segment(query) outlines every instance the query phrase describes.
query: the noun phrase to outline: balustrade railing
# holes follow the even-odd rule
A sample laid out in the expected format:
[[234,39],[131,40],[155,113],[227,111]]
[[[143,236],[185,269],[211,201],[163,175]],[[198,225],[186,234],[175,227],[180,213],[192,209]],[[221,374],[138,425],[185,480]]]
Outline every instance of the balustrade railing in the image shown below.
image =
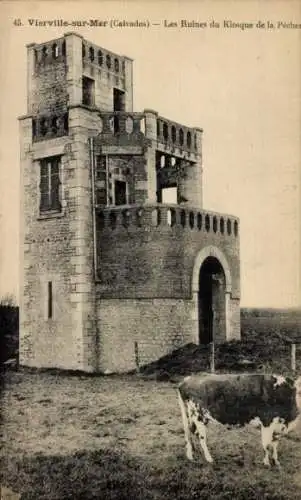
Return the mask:
[[64,38],[60,38],[62,39],[57,39],[43,44],[37,45],[34,50],[35,58],[35,68],[38,69],[50,63],[64,61],[66,57],[66,43]]
[[100,68],[110,72],[115,73],[115,75],[123,77],[125,72],[125,62],[123,57],[113,53],[105,49],[99,47],[86,41],[83,41],[82,48],[82,58],[84,62],[98,66]]
[[68,113],[60,113],[53,115],[44,115],[34,118],[32,124],[32,136],[33,142],[36,142],[57,137],[68,135]]
[[129,112],[100,112],[100,118],[101,120],[100,125],[101,133],[105,134],[120,135],[144,134],[145,128],[144,117],[143,113]]
[[202,231],[208,233],[220,234],[226,237],[229,236],[237,237],[239,230],[239,220],[233,216],[202,210],[198,210],[188,207],[184,208],[176,205],[158,204],[153,205],[113,206],[104,208],[97,207],[97,216],[99,229],[105,229],[114,230],[122,226],[126,228],[133,227],[146,227],[153,228],[167,226],[172,227],[181,227],[188,230]]
[[166,119],[159,116],[157,119],[157,139],[159,142],[167,144],[173,147],[177,147],[184,150],[197,153],[198,149],[197,133],[195,129],[186,127],[184,126]]

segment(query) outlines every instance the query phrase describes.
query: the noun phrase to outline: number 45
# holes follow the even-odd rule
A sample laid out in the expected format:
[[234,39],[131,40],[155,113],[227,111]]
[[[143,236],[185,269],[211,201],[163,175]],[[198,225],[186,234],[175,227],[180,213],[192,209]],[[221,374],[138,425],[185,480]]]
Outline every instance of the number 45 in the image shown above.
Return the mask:
[[22,24],[21,19],[14,19],[13,24],[16,26],[21,26]]

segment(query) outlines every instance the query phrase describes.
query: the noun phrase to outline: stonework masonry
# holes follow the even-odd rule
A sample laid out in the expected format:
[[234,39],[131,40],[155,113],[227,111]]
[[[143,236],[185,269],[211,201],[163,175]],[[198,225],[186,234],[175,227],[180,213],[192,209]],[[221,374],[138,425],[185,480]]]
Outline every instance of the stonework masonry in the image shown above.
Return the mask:
[[[20,340],[20,364],[25,366],[68,369],[102,373],[123,372],[154,360],[189,342],[201,343],[220,342],[240,337],[240,276],[239,221],[235,216],[205,211],[203,206],[202,161],[202,129],[187,127],[161,117],[157,112],[149,109],[138,113],[133,111],[133,61],[90,43],[77,34],[67,33],[63,37],[41,44],[31,44],[27,47],[28,77],[27,115],[20,118],[21,179]],[[162,198],[173,189],[177,198],[163,203]]]
[[[192,305],[190,301],[170,298],[166,299],[104,299],[99,303],[98,318],[102,328],[102,332],[100,344],[100,363],[105,373],[137,369],[137,365],[142,365],[153,361],[159,358],[164,354],[180,347],[185,344],[194,340],[191,333],[193,329],[191,314]],[[137,347],[138,360],[136,357],[135,343]]]

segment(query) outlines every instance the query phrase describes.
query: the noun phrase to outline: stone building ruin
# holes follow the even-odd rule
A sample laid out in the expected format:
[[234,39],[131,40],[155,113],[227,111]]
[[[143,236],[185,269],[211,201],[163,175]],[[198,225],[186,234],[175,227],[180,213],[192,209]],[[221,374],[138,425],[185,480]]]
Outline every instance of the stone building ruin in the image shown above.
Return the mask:
[[240,289],[239,222],[236,217],[204,210],[202,198],[202,130],[178,124],[149,109],[139,112],[133,111],[133,61],[92,44],[76,33],[68,33],[60,38],[41,44],[31,44],[27,47],[28,67],[27,115],[20,118],[22,196],[21,201],[21,241],[20,364],[25,366],[67,369],[106,373],[127,371],[136,367],[137,357],[140,364],[151,362],[189,342],[207,344],[213,340],[219,342],[240,338]]

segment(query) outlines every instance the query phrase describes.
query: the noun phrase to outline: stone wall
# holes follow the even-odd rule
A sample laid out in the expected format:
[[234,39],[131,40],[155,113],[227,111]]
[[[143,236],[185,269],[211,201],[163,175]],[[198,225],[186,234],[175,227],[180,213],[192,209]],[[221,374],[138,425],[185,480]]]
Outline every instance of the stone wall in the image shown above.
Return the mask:
[[[101,296],[107,298],[125,297],[130,298],[136,297],[145,298],[155,297],[160,298],[169,297],[191,299],[193,269],[197,252],[209,245],[220,248],[228,262],[232,279],[232,298],[239,298],[240,294],[239,267],[239,237],[234,234],[233,229],[237,219],[231,218],[231,235],[227,235],[227,230],[222,234],[218,227],[215,233],[213,227],[213,218],[218,216],[187,208],[169,208],[165,205],[146,205],[142,207],[113,208],[104,210],[104,226],[98,229],[98,242],[100,282],[97,287]],[[174,225],[168,225],[168,210],[173,210],[176,218]],[[113,211],[116,217],[116,226],[113,230],[110,226],[110,218]],[[206,214],[210,219],[211,229],[206,231],[205,224]],[[202,227],[198,228],[198,214],[202,214]],[[193,227],[189,226],[193,221]]]
[[113,89],[115,88],[124,92],[124,111],[132,111],[133,107],[132,84],[132,60],[124,56],[120,56],[86,41],[83,40],[82,44],[84,48],[82,60],[83,75],[94,80],[95,84],[94,104],[103,111],[113,111]]
[[[41,143],[34,149],[31,144],[31,125],[32,119],[28,118],[21,121],[21,127],[22,145],[21,149],[22,183],[21,231],[23,243],[21,250],[21,284],[20,291],[21,295],[20,320],[20,364],[42,367],[63,366],[76,369],[77,365],[76,344],[73,334],[71,315],[72,307],[70,297],[71,283],[72,250],[70,246],[71,234],[70,230],[71,216],[69,211],[68,186],[68,177],[67,158],[65,152],[66,138],[55,139],[46,147]],[[62,154],[62,167],[65,179],[65,195],[66,205],[61,214],[47,218],[40,217],[39,206],[39,159],[52,154]],[[49,280],[53,282],[53,318],[48,319],[47,312],[47,289]]]
[[[98,328],[100,333],[99,358],[99,370],[103,372],[120,371],[136,369],[135,343],[137,343],[140,364],[148,363],[189,342],[198,343],[200,334],[198,300],[198,277],[196,286],[195,280],[202,262],[199,258],[203,255],[217,258],[224,269],[225,280],[223,284],[224,294],[216,297],[222,310],[217,312],[219,316],[215,328],[214,338],[216,342],[240,338],[240,316],[239,302],[240,294],[238,221],[234,217],[195,210],[156,204],[123,208],[113,207],[102,212],[102,227],[98,229],[99,281],[97,285],[97,315],[99,323]],[[114,213],[114,227],[110,227],[112,214]],[[231,234],[228,234],[228,220],[231,224]],[[210,227],[205,228],[208,215]],[[221,219],[225,222],[221,229]],[[199,218],[202,214],[202,226]],[[171,217],[172,209],[175,217]]]
[[[97,361],[94,277],[93,258],[93,227],[91,201],[91,175],[88,137],[96,124],[86,109],[74,108],[69,111],[70,136],[32,144],[31,139],[31,117],[21,121],[21,134],[22,138],[21,155],[23,188],[22,205],[22,238],[24,242],[22,250],[21,318],[20,339],[20,363],[25,365],[79,369],[87,371],[95,370]],[[40,160],[55,155],[61,155],[61,175],[62,188],[61,195],[62,211],[58,213],[41,214],[39,210],[39,168]],[[53,318],[47,318],[47,286],[51,280],[53,289]],[[89,121],[89,129],[84,126]]]
[[101,333],[99,349],[99,371],[105,373],[132,370],[137,367],[136,363],[135,342],[137,343],[139,364],[142,365],[151,362],[189,342],[197,341],[193,336],[192,320],[192,302],[179,299],[130,299],[126,300],[118,299],[102,299],[97,302],[97,314]]
[[[227,315],[223,329],[227,338],[239,337],[239,305],[240,285],[238,221],[234,217],[206,212],[202,208],[202,130],[188,128],[159,117],[156,112],[147,109],[142,113],[132,113],[133,102],[132,61],[126,57],[116,55],[86,42],[79,34],[69,33],[60,38],[43,44],[28,46],[28,115],[20,119],[21,157],[21,199],[20,364],[38,367],[52,367],[89,371],[123,371],[136,367],[135,346],[137,344],[139,363],[145,364],[188,342],[198,342],[199,328],[197,303],[198,267],[196,263],[202,251],[208,249],[208,256],[217,249],[227,265],[228,280],[225,297]],[[108,155],[111,195],[115,178],[129,180],[129,205],[98,210],[94,219],[91,159],[93,154]],[[156,165],[157,150],[161,155],[174,156],[189,163],[186,174],[181,181],[180,194],[187,198],[189,204],[169,206],[157,204]],[[60,192],[61,212],[40,213],[40,161],[53,156],[60,156]],[[114,88],[125,91],[124,112],[113,117],[113,132],[108,125],[112,118]],[[94,80],[94,99],[91,105],[83,105],[83,77]],[[52,315],[48,314],[48,294],[50,281],[52,285]],[[121,174],[125,157],[129,162],[129,174]],[[130,124],[125,112],[131,112],[132,132],[122,126]],[[95,139],[96,151],[92,151],[91,137]],[[50,129],[45,133],[45,122]],[[94,241],[94,229],[98,235]]]
[[[82,78],[87,77],[94,81],[94,93],[92,106],[96,106],[103,111],[113,111],[113,89],[116,88],[125,93],[124,100],[125,111],[132,111],[133,107],[132,82],[132,60],[127,57],[118,55],[86,42],[80,34],[68,33],[63,37],[43,44],[29,44],[27,49],[28,53],[28,113],[38,115],[66,111],[69,105],[82,105],[83,89]],[[93,61],[91,57],[91,49],[93,53]],[[101,60],[98,54],[102,54]],[[110,62],[109,67],[107,57]]]
[[[193,300],[171,299],[173,298],[159,299],[97,299],[97,316],[101,335],[98,349],[99,355],[98,370],[102,373],[122,372],[136,369],[137,367],[154,361],[188,343],[199,343],[199,331],[196,305]],[[230,312],[231,332],[231,339],[240,339],[239,308],[239,301],[231,300]],[[223,343],[226,339],[224,331],[224,336],[216,340]]]
[[29,89],[28,98],[28,113],[36,115],[41,114],[45,115],[58,112],[65,112],[67,109],[68,101],[67,70],[65,53],[62,55],[63,39],[59,39],[55,41],[59,51],[57,57],[54,57],[53,52],[54,43],[50,42],[42,46],[28,45],[28,85]]

